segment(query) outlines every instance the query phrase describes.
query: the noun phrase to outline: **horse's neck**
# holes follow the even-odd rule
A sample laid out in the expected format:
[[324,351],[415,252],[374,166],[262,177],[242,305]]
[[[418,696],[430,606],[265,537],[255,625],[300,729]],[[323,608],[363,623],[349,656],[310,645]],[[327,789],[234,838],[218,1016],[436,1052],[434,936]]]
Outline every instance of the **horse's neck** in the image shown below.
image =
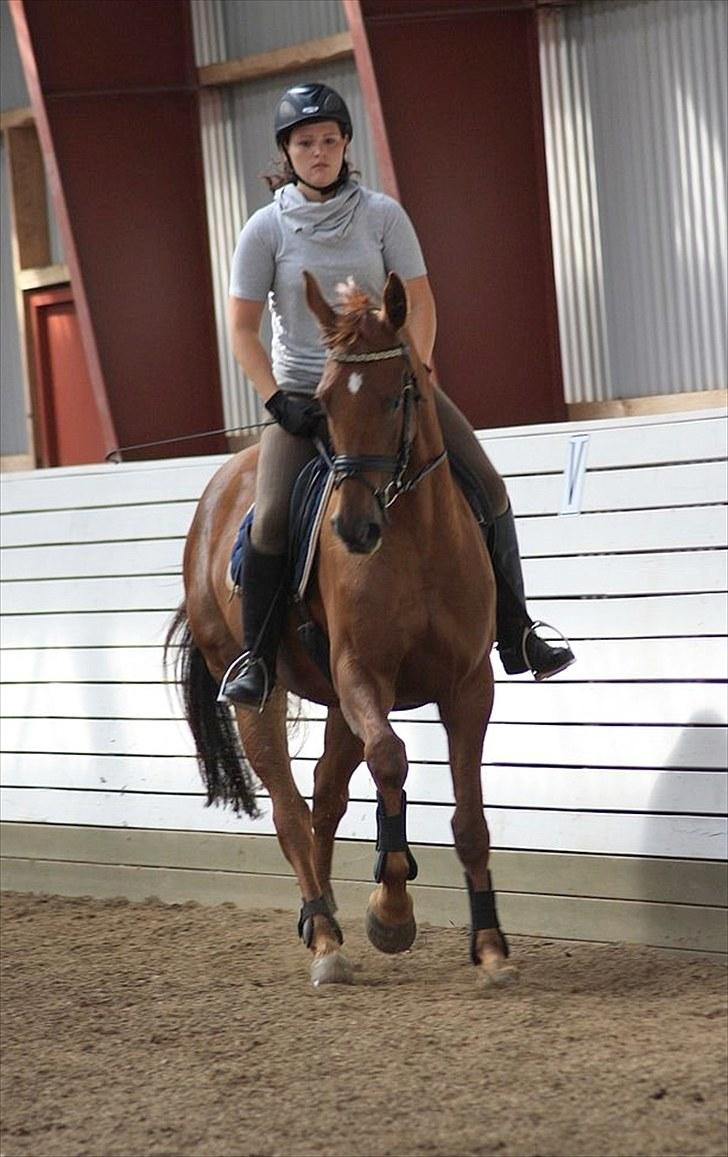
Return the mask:
[[[434,390],[427,398],[427,404],[424,409],[419,427],[417,441],[421,442],[418,448],[418,456],[423,461],[433,458],[442,453],[446,450],[445,439],[438,415],[436,397]],[[450,468],[445,468],[442,472],[438,471],[438,484],[442,484],[444,476],[448,478],[447,486],[451,485],[457,488],[457,484],[451,474]]]
[[434,391],[424,396],[422,408],[418,417],[417,432],[413,446],[413,459],[420,459],[422,465],[428,459],[436,456],[444,450],[444,439],[437,413],[436,399]]
[[[435,396],[433,392],[427,399],[426,407],[421,412],[416,436],[413,443],[409,472],[412,477],[432,463],[445,451],[444,437],[437,417]],[[453,510],[453,495],[458,488],[446,458],[442,463],[435,467],[427,480],[413,492],[413,496],[423,508],[431,511],[431,525],[445,521],[445,513]]]

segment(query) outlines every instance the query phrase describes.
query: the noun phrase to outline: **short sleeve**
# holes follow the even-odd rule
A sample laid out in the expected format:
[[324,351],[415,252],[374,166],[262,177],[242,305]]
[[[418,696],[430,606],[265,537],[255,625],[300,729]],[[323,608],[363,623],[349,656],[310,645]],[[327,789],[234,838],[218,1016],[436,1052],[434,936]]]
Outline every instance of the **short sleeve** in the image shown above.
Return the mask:
[[427,268],[416,231],[407,213],[399,203],[390,197],[383,197],[384,207],[383,236],[383,255],[386,272],[396,272],[404,281],[426,275]]
[[265,301],[273,285],[275,274],[275,243],[273,237],[272,222],[268,208],[258,211],[248,220],[241,232],[232,259],[229,291],[231,296],[252,301]]

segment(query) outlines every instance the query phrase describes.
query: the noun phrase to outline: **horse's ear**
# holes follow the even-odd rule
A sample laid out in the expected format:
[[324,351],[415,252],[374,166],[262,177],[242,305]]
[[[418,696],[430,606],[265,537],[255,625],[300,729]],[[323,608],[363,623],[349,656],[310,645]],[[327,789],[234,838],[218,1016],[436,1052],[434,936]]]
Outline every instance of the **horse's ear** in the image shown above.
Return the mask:
[[309,307],[325,330],[331,330],[335,328],[337,315],[325,300],[316,279],[309,272],[304,270],[303,275],[305,283],[306,299]]
[[385,285],[383,298],[385,318],[395,331],[399,331],[405,324],[408,311],[407,293],[403,282],[397,274],[392,272],[388,277]]

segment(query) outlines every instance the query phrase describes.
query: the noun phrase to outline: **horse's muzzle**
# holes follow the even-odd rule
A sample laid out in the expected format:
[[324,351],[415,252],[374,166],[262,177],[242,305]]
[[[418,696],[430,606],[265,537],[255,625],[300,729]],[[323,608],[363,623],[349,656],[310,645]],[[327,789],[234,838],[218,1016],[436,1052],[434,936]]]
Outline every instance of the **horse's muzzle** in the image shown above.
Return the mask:
[[334,531],[351,553],[367,555],[374,553],[381,544],[381,528],[379,524],[366,519],[360,518],[349,520],[343,519],[341,515],[336,515],[331,520]]

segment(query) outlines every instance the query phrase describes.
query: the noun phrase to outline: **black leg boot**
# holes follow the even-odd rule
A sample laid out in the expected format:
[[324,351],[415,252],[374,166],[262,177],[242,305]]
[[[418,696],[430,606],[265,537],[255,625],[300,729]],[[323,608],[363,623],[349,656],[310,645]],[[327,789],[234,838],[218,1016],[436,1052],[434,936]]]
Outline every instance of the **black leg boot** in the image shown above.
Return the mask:
[[218,697],[220,701],[262,710],[275,684],[276,658],[287,607],[285,584],[287,555],[263,555],[248,541],[243,568],[242,594],[243,631],[246,650],[230,667],[223,680]]
[[567,641],[562,638],[565,645],[553,646],[536,635],[536,629],[547,624],[533,622],[528,614],[517,537],[512,509],[509,504],[508,509],[495,519],[485,534],[495,573],[497,592],[497,639],[500,659],[507,674],[519,674],[531,669],[537,682],[547,679],[573,664],[575,657]]

